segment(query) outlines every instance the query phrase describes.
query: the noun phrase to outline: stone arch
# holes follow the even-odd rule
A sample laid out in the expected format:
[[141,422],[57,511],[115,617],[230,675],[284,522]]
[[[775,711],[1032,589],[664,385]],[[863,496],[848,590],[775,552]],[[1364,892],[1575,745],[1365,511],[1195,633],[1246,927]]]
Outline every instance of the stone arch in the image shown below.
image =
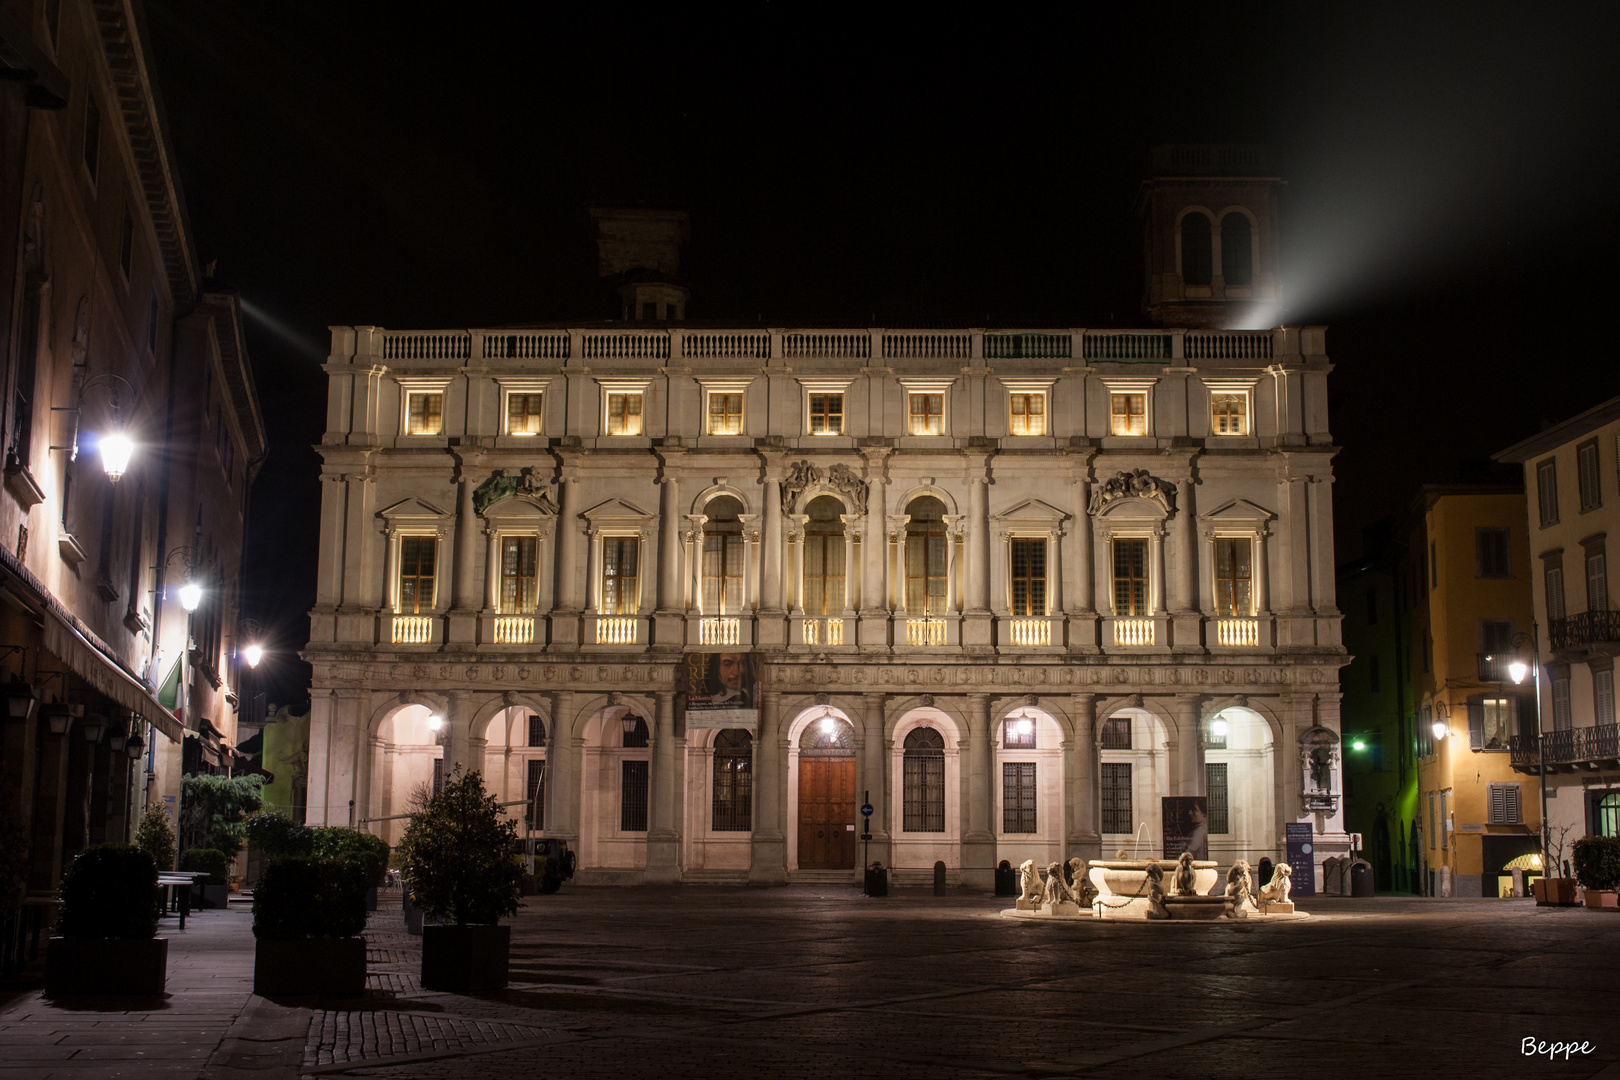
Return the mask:
[[1258,699],[1242,695],[1229,695],[1207,701],[1202,706],[1200,719],[1201,723],[1210,720],[1218,713],[1231,708],[1243,708],[1257,715],[1268,727],[1273,747],[1282,746],[1284,726],[1269,702],[1263,699]]
[[503,694],[486,698],[473,712],[466,723],[464,733],[467,739],[488,739],[489,726],[498,714],[510,708],[525,708],[541,716],[544,721],[549,743],[554,728],[551,716],[551,703],[546,696],[528,692],[509,691]]
[[570,739],[577,738],[584,739],[587,745],[591,745],[591,738],[599,727],[604,713],[620,706],[625,707],[647,720],[650,729],[656,720],[656,701],[641,695],[626,693],[577,695],[574,717],[557,717],[558,724],[567,721],[567,735]]
[[1180,738],[1180,727],[1172,711],[1157,698],[1132,695],[1127,697],[1111,700],[1098,709],[1097,718],[1099,729],[1102,722],[1118,713],[1131,710],[1145,713],[1158,722],[1167,738]]
[[1031,709],[1044,713],[1058,728],[1062,740],[1068,741],[1074,738],[1074,723],[1060,695],[1027,695],[1020,697],[1005,699],[997,703],[991,714],[992,730],[1010,715],[1020,710]]
[[919,497],[930,496],[940,501],[945,508],[944,513],[951,516],[960,514],[957,501],[951,493],[933,481],[923,481],[899,494],[891,505],[895,514],[904,515],[909,513],[908,506]]
[[851,506],[847,495],[833,487],[826,480],[817,480],[806,487],[795,500],[790,512],[797,514],[806,512],[811,502],[823,496],[836,500],[844,509],[844,516],[853,516],[857,513]]
[[703,489],[692,500],[689,512],[692,515],[700,515],[705,513],[705,508],[710,501],[721,496],[729,496],[736,499],[742,507],[742,513],[747,514],[756,512],[743,491],[727,481],[722,480]]
[[374,709],[367,723],[367,738],[376,738],[384,722],[392,718],[397,711],[413,706],[420,706],[446,718],[446,732],[455,726],[455,722],[450,713],[449,699],[443,694],[426,691],[403,691],[397,694],[390,695]]
[[963,699],[953,696],[916,695],[891,702],[886,709],[883,728],[885,741],[891,744],[898,744],[902,722],[914,713],[924,710],[930,710],[943,716],[952,726],[949,736],[959,743],[967,739],[971,730],[967,716],[962,711]]

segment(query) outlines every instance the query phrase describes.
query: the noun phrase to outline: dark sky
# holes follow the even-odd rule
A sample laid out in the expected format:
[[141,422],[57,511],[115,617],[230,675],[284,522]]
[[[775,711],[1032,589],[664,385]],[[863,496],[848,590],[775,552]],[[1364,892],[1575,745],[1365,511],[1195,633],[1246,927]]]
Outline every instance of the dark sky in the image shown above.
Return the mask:
[[1141,11],[1101,14],[1101,6],[1013,7],[994,19],[966,8],[724,7],[725,20],[666,6],[604,8],[601,22],[515,16],[507,5],[240,4],[150,0],[146,16],[197,245],[256,314],[248,337],[273,447],[255,491],[247,614],[276,629],[275,698],[304,694],[308,669],[285,658],[306,640],[319,515],[316,443],[323,429],[327,324],[463,328],[595,315],[595,255],[586,205],[634,199],[689,209],[693,233],[681,266],[693,289],[691,317],[793,325],[1130,325],[1140,323],[1141,237],[1131,205],[1149,146],[1163,142],[1267,142],[1284,161],[1282,321],[1329,325],[1339,558],[1355,556],[1366,524],[1407,507],[1416,483],[1475,475],[1466,465],[1620,390],[1611,301],[1620,285],[1620,153],[1613,133],[1620,110],[1620,4],[1124,5]]

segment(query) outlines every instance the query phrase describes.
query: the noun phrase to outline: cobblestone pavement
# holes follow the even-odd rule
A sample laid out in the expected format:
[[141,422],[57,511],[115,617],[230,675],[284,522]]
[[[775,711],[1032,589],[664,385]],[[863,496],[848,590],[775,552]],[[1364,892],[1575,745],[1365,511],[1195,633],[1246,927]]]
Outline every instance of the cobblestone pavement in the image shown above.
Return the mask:
[[[771,890],[713,887],[574,889],[529,901],[514,922],[512,986],[502,994],[456,995],[424,992],[418,983],[419,939],[405,936],[396,905],[377,913],[368,929],[371,990],[350,1002],[270,1002],[250,996],[252,942],[244,913],[226,912],[171,946],[170,996],[164,1002],[93,1008],[24,996],[0,1011],[0,1079],[163,1075],[290,1080],[297,1076],[549,1078],[631,1068],[673,1078],[924,1077],[957,1080],[1015,1077],[1609,1077],[1620,1080],[1620,1026],[1613,1023],[1620,916],[1581,909],[1540,909],[1523,901],[1305,900],[1314,918],[1296,923],[1187,925],[1080,922],[1055,925],[1004,919],[990,897],[904,891],[876,900],[842,888],[800,886]],[[1521,1055],[1523,1038],[1591,1044],[1591,1052],[1566,1061]]]

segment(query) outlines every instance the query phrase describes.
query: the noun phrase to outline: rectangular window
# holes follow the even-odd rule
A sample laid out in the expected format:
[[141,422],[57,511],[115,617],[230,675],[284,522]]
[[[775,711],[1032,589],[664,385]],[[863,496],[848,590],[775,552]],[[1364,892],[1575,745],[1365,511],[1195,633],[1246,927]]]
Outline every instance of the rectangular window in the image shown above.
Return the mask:
[[1566,675],[1552,679],[1553,718],[1555,731],[1566,731],[1572,728],[1572,718],[1570,692],[1570,678]]
[[1596,439],[1580,445],[1577,450],[1578,482],[1581,512],[1598,509],[1601,505],[1601,491],[1598,446]]
[[743,431],[742,420],[743,394],[739,393],[709,393],[708,398],[708,422],[707,433],[711,435],[724,436],[741,435]]
[[1101,811],[1101,833],[1130,835],[1133,830],[1133,819],[1131,777],[1131,765],[1127,763],[1102,762],[1101,766],[1100,783]]
[[1226,834],[1230,832],[1229,819],[1228,764],[1224,763],[1206,763],[1206,777],[1208,832],[1212,834]]
[[508,393],[507,398],[506,433],[510,435],[530,436],[539,434],[541,430],[543,394],[536,393]]
[[807,614],[819,617],[840,614],[845,608],[845,539],[839,523],[812,520],[806,526],[804,556],[804,607]]
[[632,393],[612,393],[608,394],[607,417],[607,434],[611,436],[638,436],[642,434],[643,395],[637,391]]
[[1037,831],[1036,822],[1036,764],[1032,762],[1003,762],[1003,834],[1033,834]]
[[1522,824],[1521,787],[1520,783],[1494,782],[1488,784],[1489,816],[1489,824]]
[[914,436],[935,435],[943,435],[944,394],[940,393],[910,393],[908,397],[909,401],[909,434]]
[[1513,624],[1510,620],[1488,619],[1480,622],[1481,638],[1481,651],[1486,655],[1498,657],[1510,656],[1513,650]]
[[814,435],[843,435],[843,393],[821,393],[809,395],[810,433]]
[[92,181],[96,181],[98,168],[101,115],[93,93],[88,93],[86,99],[84,133],[83,158]]
[[1536,466],[1538,506],[1541,524],[1544,528],[1558,523],[1558,501],[1556,479],[1556,459],[1547,459]]
[[1594,724],[1599,725],[1611,725],[1615,723],[1613,671],[1609,670],[1593,671],[1594,707]]
[[1508,748],[1511,735],[1511,727],[1516,710],[1512,699],[1487,697],[1468,702],[1470,747],[1474,750],[1500,750]]
[[1240,436],[1249,434],[1247,411],[1248,395],[1244,393],[1213,393],[1212,398],[1212,430],[1215,435],[1231,435]]
[[1587,594],[1587,610],[1592,611],[1606,611],[1608,607],[1608,598],[1606,576],[1606,552],[1600,548],[1588,551],[1585,558]]
[[924,522],[914,521],[908,526],[905,539],[905,611],[912,616],[932,616],[945,614],[947,595],[947,539],[942,522],[936,520]]
[[438,391],[412,391],[407,393],[407,434],[432,436],[442,434],[443,393]]
[[505,614],[531,614],[536,610],[538,577],[537,570],[538,539],[534,537],[507,537],[501,539],[501,590],[500,613]]
[[406,536],[399,539],[400,564],[399,575],[399,614],[424,614],[432,611],[435,603],[435,589],[437,538]]
[[1114,615],[1119,616],[1148,616],[1147,538],[1116,538],[1112,541],[1114,585]]
[[646,832],[648,827],[649,763],[645,760],[621,761],[621,809],[620,832]]
[[1370,693],[1378,693],[1380,689],[1380,670],[1378,657],[1372,655],[1368,662],[1368,680]]
[[1011,587],[1012,615],[1020,617],[1043,617],[1047,615],[1045,580],[1047,542],[1045,538],[1015,538],[1010,539]]
[[1563,576],[1561,563],[1555,560],[1546,561],[1544,570],[1547,616],[1549,620],[1566,618],[1566,611]]
[[903,756],[903,829],[907,832],[943,833],[945,829],[944,815],[945,801],[945,759],[942,751],[907,748]]
[[1038,743],[1033,720],[1027,717],[1017,719],[1009,719],[1003,723],[1003,749],[1035,749]]
[[1046,434],[1045,393],[1014,393],[1009,396],[1009,434],[1015,436],[1040,436]]
[[121,224],[119,264],[125,279],[129,279],[132,268],[134,223],[130,209],[126,203]]
[[525,813],[527,822],[530,828],[537,830],[544,828],[544,789],[545,763],[544,759],[529,759],[526,768],[526,806]]
[[1216,615],[1249,617],[1253,614],[1252,593],[1251,542],[1248,538],[1215,538],[1214,545],[1216,596]]
[[1141,436],[1147,434],[1147,394],[1143,392],[1116,392],[1110,394],[1110,434],[1117,436]]
[[546,743],[546,735],[544,721],[540,715],[533,713],[529,713],[527,719],[527,746],[535,748],[544,747]]
[[702,590],[702,612],[708,615],[736,614],[741,611],[744,561],[744,544],[741,532],[704,532],[703,537]]
[[1476,576],[1482,578],[1506,578],[1512,576],[1509,558],[1509,530],[1505,528],[1477,528],[1475,532],[1476,540]]
[[639,537],[605,537],[602,542],[602,604],[600,613],[606,615],[635,615],[638,607],[638,571]]
[[711,832],[751,832],[751,743],[739,744],[728,742],[718,747],[713,756],[713,787],[711,805]]
[[1100,743],[1100,749],[1127,750],[1132,748],[1132,730],[1130,717],[1111,717],[1103,722]]

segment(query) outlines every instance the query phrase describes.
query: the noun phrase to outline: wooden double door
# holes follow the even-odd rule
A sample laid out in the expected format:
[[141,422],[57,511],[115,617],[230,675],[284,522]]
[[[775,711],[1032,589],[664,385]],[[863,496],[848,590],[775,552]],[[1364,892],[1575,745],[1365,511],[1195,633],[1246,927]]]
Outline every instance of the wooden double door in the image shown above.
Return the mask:
[[798,843],[798,866],[802,869],[853,869],[857,861],[857,838],[856,759],[853,753],[802,752],[799,761]]

